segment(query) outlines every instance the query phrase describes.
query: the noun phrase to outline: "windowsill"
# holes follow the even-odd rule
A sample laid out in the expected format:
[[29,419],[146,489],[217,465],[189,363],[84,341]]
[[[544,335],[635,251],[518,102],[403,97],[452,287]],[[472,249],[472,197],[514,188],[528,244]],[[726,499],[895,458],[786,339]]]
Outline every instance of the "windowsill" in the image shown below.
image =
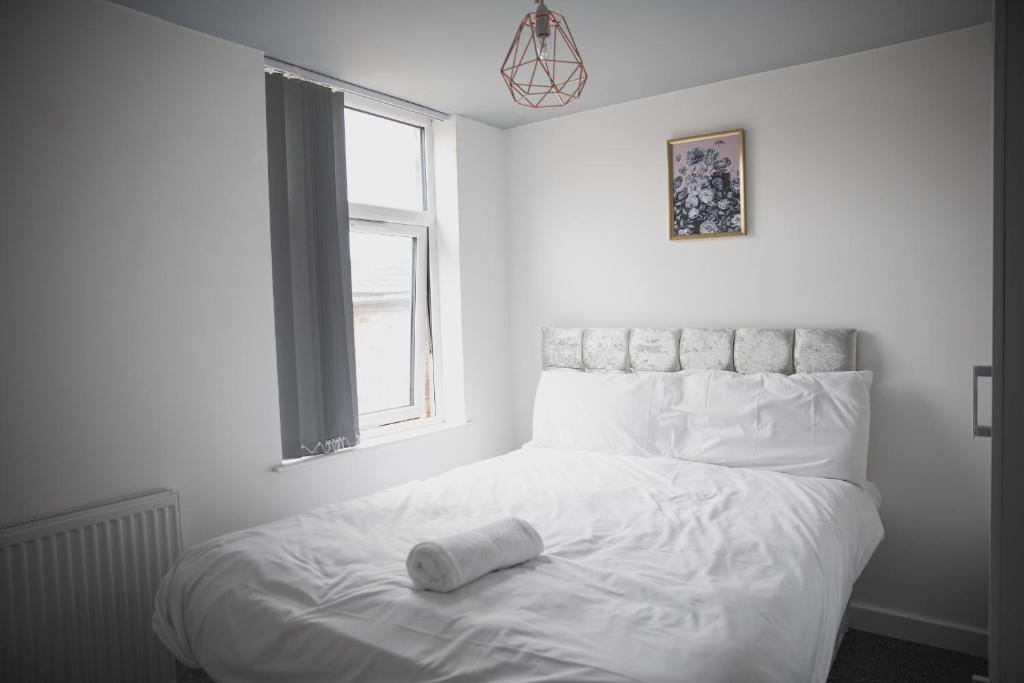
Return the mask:
[[283,462],[273,467],[272,471],[279,473],[289,471],[336,456],[350,454],[356,455],[386,445],[396,443],[458,428],[468,424],[468,421],[453,422],[449,421],[439,421],[398,430],[385,430],[375,435],[372,433],[379,430],[367,430],[372,434],[364,438],[356,446],[325,454],[312,455]]

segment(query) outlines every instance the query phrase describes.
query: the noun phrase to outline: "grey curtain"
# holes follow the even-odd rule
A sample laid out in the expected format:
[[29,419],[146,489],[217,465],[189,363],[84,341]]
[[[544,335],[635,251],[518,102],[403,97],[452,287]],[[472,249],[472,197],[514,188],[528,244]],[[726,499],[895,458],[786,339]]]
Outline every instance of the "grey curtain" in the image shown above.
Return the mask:
[[268,72],[266,79],[271,238],[283,459],[336,450],[359,443],[345,160],[343,95],[317,85]]

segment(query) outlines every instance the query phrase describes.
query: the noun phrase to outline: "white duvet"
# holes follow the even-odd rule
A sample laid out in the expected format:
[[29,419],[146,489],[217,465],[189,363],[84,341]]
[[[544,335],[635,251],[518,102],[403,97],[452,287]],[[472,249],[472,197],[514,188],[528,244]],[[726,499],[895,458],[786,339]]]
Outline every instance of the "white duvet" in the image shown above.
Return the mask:
[[[587,452],[528,448],[377,494],[214,539],[188,550],[164,580],[157,596],[153,628],[182,663],[203,668],[217,681],[306,681],[425,682],[628,681],[688,683],[825,682],[837,629],[852,585],[883,535],[876,507],[868,491],[847,482],[657,458],[640,458]],[[415,543],[465,530],[511,514],[529,521],[545,539],[546,551],[534,561],[488,575],[449,594],[414,590],[405,570],[406,554]]]

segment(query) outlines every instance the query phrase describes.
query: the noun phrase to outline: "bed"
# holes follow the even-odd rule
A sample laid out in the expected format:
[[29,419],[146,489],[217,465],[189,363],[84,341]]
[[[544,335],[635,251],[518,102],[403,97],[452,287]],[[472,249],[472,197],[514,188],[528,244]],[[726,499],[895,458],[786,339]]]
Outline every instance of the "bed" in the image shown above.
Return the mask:
[[[685,368],[686,356],[676,351],[678,366],[658,360],[659,344],[642,344],[644,331],[601,336],[601,354],[583,354],[587,331],[545,331],[545,374],[538,394],[534,441],[519,450],[373,495],[213,539],[188,550],[165,577],[157,597],[153,628],[179,661],[220,681],[379,681],[383,683],[442,681],[628,681],[693,683],[826,681],[844,609],[853,584],[883,536],[876,491],[867,482],[808,475],[753,465],[740,467],[678,457],[675,440],[663,454],[649,436],[660,375],[729,379],[777,356],[760,350],[754,363],[731,333],[729,360],[711,360],[716,354],[704,344],[702,363],[729,363],[727,368]],[[405,570],[405,557],[414,543],[472,528],[510,514],[528,520],[544,538],[545,553],[530,562],[487,575],[449,594],[415,590]],[[601,433],[585,448],[565,448],[566,430],[579,432],[578,401],[551,402],[566,395],[558,386],[586,381],[587,396],[600,395],[602,383],[620,392],[594,401],[582,424],[591,437],[623,412],[637,402],[620,387],[638,384],[649,402],[641,455],[622,437],[629,429]],[[648,377],[585,365],[613,362],[615,337],[623,340],[626,364],[664,363]],[[809,346],[819,363],[853,365],[843,343]],[[742,450],[737,441],[708,442],[706,434],[699,455]],[[799,331],[789,331],[788,370],[810,366],[796,357]],[[814,383],[819,442],[830,443],[822,419],[821,387]],[[771,389],[761,385],[759,411],[771,412]],[[683,331],[672,331],[666,343],[682,350]],[[757,383],[777,373],[745,372]],[[779,452],[800,451],[800,442],[779,448]],[[849,376],[845,366],[822,376]]]

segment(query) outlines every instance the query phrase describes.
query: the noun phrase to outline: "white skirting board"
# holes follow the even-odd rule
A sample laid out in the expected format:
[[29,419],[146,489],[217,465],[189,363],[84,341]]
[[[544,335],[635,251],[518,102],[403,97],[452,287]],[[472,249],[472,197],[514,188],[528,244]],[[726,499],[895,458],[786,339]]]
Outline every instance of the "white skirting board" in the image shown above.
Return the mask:
[[987,630],[962,624],[922,617],[884,608],[851,602],[848,609],[849,627],[854,629],[987,658],[988,638]]

